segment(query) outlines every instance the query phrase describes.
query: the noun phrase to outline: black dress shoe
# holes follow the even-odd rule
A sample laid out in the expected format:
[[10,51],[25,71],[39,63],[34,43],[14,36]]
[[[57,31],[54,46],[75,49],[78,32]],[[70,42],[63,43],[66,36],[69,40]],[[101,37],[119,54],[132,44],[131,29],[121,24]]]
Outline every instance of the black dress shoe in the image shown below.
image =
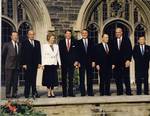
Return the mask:
[[94,94],[90,94],[87,96],[94,96]]
[[68,95],[71,97],[75,97],[75,95]]
[[100,96],[104,96],[104,94],[100,94]]
[[32,97],[35,101],[36,96],[34,95],[32,95]]
[[25,96],[25,98],[29,98],[29,96]]
[[144,95],[149,95],[149,93],[144,93]]
[[123,93],[117,93],[118,97],[119,96],[123,95]]
[[53,98],[55,98],[55,94],[54,96],[50,96]]
[[134,94],[130,93],[125,94],[131,96]]
[[85,96],[85,94],[81,94],[81,96]]
[[63,94],[63,97],[67,97],[67,94]]
[[18,98],[18,96],[16,95],[12,95],[12,98]]
[[33,97],[34,96],[36,98],[40,98],[39,94],[37,93],[36,93],[31,96]]
[[6,95],[6,98],[11,98],[11,96],[10,95]]

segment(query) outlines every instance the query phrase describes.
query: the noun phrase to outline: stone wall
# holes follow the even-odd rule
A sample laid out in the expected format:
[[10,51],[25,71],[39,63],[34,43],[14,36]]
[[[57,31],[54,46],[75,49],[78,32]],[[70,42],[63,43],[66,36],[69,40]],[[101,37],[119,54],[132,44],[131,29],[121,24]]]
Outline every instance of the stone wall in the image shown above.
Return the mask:
[[84,0],[44,0],[45,3],[49,12],[51,18],[52,24],[52,26],[54,26],[56,34],[59,35],[63,34],[64,32],[64,30],[68,29],[72,29],[73,27],[74,22],[77,20],[77,17],[79,13],[79,11]]

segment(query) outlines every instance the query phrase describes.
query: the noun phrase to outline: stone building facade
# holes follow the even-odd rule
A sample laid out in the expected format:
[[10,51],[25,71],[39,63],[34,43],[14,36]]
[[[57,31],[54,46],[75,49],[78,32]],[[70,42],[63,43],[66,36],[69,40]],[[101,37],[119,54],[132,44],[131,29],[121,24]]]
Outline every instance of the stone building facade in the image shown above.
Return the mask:
[[[36,37],[42,44],[46,42],[46,34],[51,32],[55,32],[59,39],[63,36],[64,30],[69,29],[73,30],[75,36],[78,40],[80,37],[80,31],[86,27],[89,31],[89,35],[92,40],[96,43],[100,42],[100,36],[103,32],[107,32],[112,39],[114,35],[114,31],[116,27],[122,27],[125,33],[125,35],[130,37],[133,46],[137,43],[137,39],[139,35],[145,35],[148,44],[150,44],[150,22],[149,18],[150,14],[150,0],[2,0],[2,44],[10,40],[9,35],[12,30],[18,31],[20,36],[20,41],[26,37],[26,33],[28,29],[34,29],[36,33]],[[131,64],[131,69],[130,73],[131,77],[131,82],[134,82],[134,61]],[[38,71],[38,77],[42,76],[41,75],[41,71]]]

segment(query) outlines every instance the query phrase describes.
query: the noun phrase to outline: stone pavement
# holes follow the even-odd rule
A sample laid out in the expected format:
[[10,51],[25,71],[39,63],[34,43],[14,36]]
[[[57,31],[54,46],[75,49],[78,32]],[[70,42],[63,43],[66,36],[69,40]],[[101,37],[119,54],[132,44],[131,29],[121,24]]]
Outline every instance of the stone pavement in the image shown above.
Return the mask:
[[[37,87],[38,92],[42,99],[43,98],[47,98],[47,88],[42,86],[38,86],[40,87]],[[56,87],[54,88],[56,89],[54,89],[56,97],[62,97],[62,87],[60,86]],[[18,89],[18,94],[19,98],[24,98],[24,94],[23,96],[24,90],[24,86],[19,86]],[[95,84],[93,87],[94,91],[94,95],[97,96],[99,96],[99,88],[98,84]],[[112,96],[116,96],[116,85],[115,84],[111,84],[111,94]],[[1,88],[1,98],[4,98],[5,96],[5,88],[3,85]],[[76,95],[76,97],[79,97],[80,96],[80,92],[79,89],[75,89],[77,90],[74,90],[74,92]],[[135,96],[136,93],[135,88],[136,88],[134,84],[132,86],[132,92]]]

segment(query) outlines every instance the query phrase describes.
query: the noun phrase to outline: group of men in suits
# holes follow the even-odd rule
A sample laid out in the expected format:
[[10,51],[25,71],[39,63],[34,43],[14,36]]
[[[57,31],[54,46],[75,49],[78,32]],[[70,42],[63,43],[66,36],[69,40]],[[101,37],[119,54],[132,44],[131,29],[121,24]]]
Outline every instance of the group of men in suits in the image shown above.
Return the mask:
[[[62,83],[63,97],[71,96],[74,97],[75,95],[73,89],[73,84],[74,72],[75,68],[79,68],[80,84],[80,88],[81,96],[85,96],[86,94],[89,96],[94,96],[93,87],[93,76],[94,78],[93,69],[96,68],[100,76],[100,87],[99,91],[101,96],[106,95],[111,95],[110,88],[110,82],[112,77],[114,77],[116,83],[117,91],[117,95],[123,95],[124,93],[123,85],[125,85],[125,89],[126,89],[125,93],[128,95],[132,95],[130,83],[130,78],[129,73],[130,63],[133,55],[135,62],[135,76],[137,87],[137,94],[140,95],[142,94],[142,85],[144,82],[144,94],[149,95],[148,77],[148,73],[150,57],[150,47],[145,44],[145,40],[144,36],[139,37],[138,44],[132,49],[131,43],[129,37],[123,37],[123,30],[120,28],[116,28],[115,33],[115,37],[111,40],[109,39],[109,35],[106,33],[103,34],[101,38],[101,43],[96,45],[88,36],[88,30],[85,29],[81,31],[82,38],[80,40],[72,39],[72,33],[69,29],[65,33],[65,38],[59,41],[59,48],[61,61]],[[2,60],[5,64],[6,94],[6,98],[14,97],[15,99],[17,96],[17,92],[18,74],[20,67],[24,69],[25,75],[24,74],[25,80],[25,87],[24,94],[25,98],[29,98],[30,92],[30,88],[32,87],[32,98],[40,97],[37,91],[36,86],[36,81],[37,69],[41,67],[41,46],[39,41],[35,39],[35,34],[33,30],[29,30],[27,34],[27,39],[20,44],[18,41],[18,33],[14,31],[11,34],[11,41],[4,44],[2,52]],[[87,80],[87,85],[85,85],[85,80]],[[11,88],[13,89],[12,94],[11,93]]]
[[[24,94],[25,98],[29,98],[30,93],[30,89],[32,86],[32,96],[33,98],[37,97],[38,98],[40,97],[37,92],[36,87],[36,81],[37,69],[41,63],[41,52],[40,43],[37,39],[36,41],[34,37],[35,34],[33,30],[29,30],[27,34],[27,38],[24,42],[20,43],[19,44],[18,36],[18,32],[14,31],[11,34],[11,41],[3,45],[2,54],[2,60],[5,66],[5,73],[6,91],[6,98],[11,98],[11,97],[15,98],[19,97],[17,96],[17,92],[18,78],[19,72],[21,72],[22,68],[24,69],[25,87]],[[11,90],[11,89],[13,89],[12,93]]]
[[133,55],[133,58],[135,62],[135,76],[137,91],[137,95],[141,95],[142,93],[142,84],[144,84],[144,94],[147,95],[149,94],[148,75],[150,56],[150,48],[147,44],[146,46],[145,37],[141,35],[138,39],[138,44],[134,46],[133,51],[132,48],[131,43],[129,38],[127,37],[123,37],[123,32],[122,28],[116,28],[115,33],[115,38],[109,41],[109,36],[105,32],[102,36],[102,42],[96,46],[95,61],[97,66],[96,67],[100,74],[100,95],[110,95],[110,80],[113,76],[114,78],[116,83],[117,91],[117,95],[123,95],[124,93],[123,85],[125,85],[126,92],[125,90],[126,95],[132,95],[131,89],[129,72],[130,64]]

